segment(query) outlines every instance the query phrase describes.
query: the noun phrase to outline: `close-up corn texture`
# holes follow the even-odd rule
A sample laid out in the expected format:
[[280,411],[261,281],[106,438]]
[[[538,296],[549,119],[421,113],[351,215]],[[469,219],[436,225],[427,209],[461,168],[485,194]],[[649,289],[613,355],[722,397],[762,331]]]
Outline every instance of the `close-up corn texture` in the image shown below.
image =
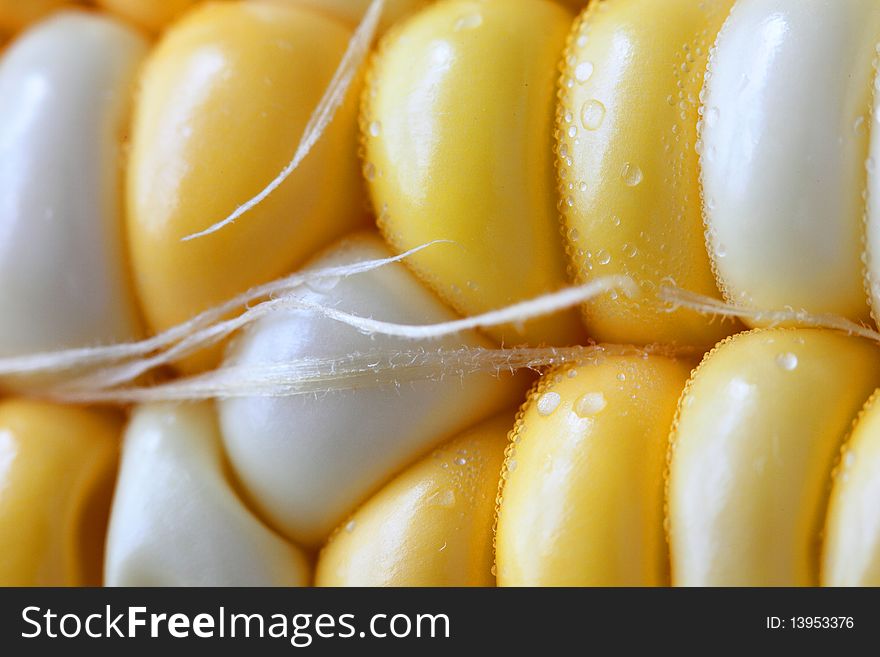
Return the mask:
[[880,245],[880,3],[873,0],[159,0],[0,0],[0,586],[879,586],[880,570],[880,267],[873,258]]

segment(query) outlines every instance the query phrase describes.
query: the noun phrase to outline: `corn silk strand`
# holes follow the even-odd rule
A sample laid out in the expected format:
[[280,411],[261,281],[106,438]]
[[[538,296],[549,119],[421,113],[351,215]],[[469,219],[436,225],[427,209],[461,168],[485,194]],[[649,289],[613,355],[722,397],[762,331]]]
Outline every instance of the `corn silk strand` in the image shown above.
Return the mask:
[[669,305],[669,311],[685,308],[707,316],[747,320],[759,325],[768,327],[783,326],[805,328],[823,328],[867,339],[880,344],[880,333],[869,327],[832,314],[814,314],[804,310],[787,309],[779,310],[756,309],[743,307],[676,287],[663,286],[658,292],[658,298]]
[[193,240],[216,232],[235,221],[265,200],[297,169],[314,147],[344,101],[353,80],[366,59],[384,8],[384,0],[373,0],[359,25],[355,31],[332,79],[308,122],[292,159],[272,181],[256,195],[236,208],[229,216],[201,231],[184,237],[182,241]]
[[[365,334],[426,341],[465,331],[521,323],[569,308],[616,290],[635,298],[639,286],[631,278],[619,276],[606,277],[469,318],[421,326],[397,324],[344,312],[332,306],[307,301],[296,295],[297,288],[324,280],[355,276],[397,263],[424,249],[446,242],[438,239],[397,256],[296,273],[256,287],[189,320],[149,338],[128,343],[70,349],[29,355],[0,358],[0,383],[45,398],[72,403],[133,403],[257,396],[319,395],[333,391],[381,385],[397,388],[422,380],[443,380],[483,372],[501,375],[523,369],[539,370],[572,362],[588,362],[602,353],[659,353],[672,356],[699,356],[693,348],[656,345],[643,348],[593,345],[563,348],[541,347],[433,349],[425,346],[357,352],[330,358],[304,358],[277,364],[254,366],[222,366],[215,370],[154,385],[133,384],[142,376],[218,343],[271,313],[295,310],[311,312],[348,325]],[[265,188],[226,217],[200,232],[184,237],[183,241],[197,239],[225,228],[265,200],[302,164],[335,116],[368,54],[384,9],[384,0],[373,0],[353,35],[333,77],[306,126],[290,162]],[[880,342],[880,332],[839,317],[789,309],[778,311],[743,308],[679,288],[663,287],[657,296],[671,311],[682,307],[712,317],[747,319],[760,324],[821,327]]]

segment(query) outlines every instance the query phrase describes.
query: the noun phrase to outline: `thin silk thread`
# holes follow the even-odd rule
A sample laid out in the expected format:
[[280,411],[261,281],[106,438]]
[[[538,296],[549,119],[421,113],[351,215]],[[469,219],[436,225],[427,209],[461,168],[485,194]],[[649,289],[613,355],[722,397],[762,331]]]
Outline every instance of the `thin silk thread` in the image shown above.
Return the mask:
[[330,83],[308,122],[292,159],[272,181],[256,195],[236,208],[229,216],[204,230],[184,237],[181,241],[190,241],[216,232],[232,223],[258,205],[274,192],[300,165],[323,134],[343,102],[354,78],[366,58],[384,8],[384,0],[373,0],[356,30]]

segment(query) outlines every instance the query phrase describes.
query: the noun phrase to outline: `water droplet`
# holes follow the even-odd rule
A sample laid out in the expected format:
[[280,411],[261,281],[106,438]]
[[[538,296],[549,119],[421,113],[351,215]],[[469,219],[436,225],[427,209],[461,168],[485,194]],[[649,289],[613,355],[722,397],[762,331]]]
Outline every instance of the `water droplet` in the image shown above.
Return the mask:
[[582,84],[589,80],[593,73],[594,68],[592,63],[588,62],[581,62],[575,69],[575,78],[577,82]]
[[369,124],[368,128],[369,134],[373,137],[378,137],[381,133],[381,123],[377,121],[374,121]]
[[630,187],[636,187],[643,181],[643,173],[639,167],[630,163],[625,163],[621,171],[621,176],[623,179],[625,184]]
[[599,251],[596,255],[596,259],[599,265],[608,265],[611,260],[611,255],[604,249]]
[[796,369],[798,365],[798,358],[794,353],[789,352],[780,354],[776,358],[776,362],[777,366],[786,371],[792,371]]
[[593,392],[582,395],[577,401],[574,410],[577,415],[582,418],[593,416],[601,412],[607,405],[607,401],[602,392]]
[[468,288],[472,291],[476,291],[479,289],[479,285],[474,281],[468,281],[466,284]]
[[860,116],[855,119],[853,126],[853,131],[856,135],[860,135],[864,133],[866,129],[864,116]]
[[587,184],[585,181],[581,181],[578,186],[579,191],[584,192],[586,192],[588,188]]
[[577,135],[577,128],[574,124],[568,128],[568,129],[567,133],[570,139],[571,138],[575,138]]
[[356,527],[356,521],[354,520],[350,520],[345,526],[345,531],[348,533],[352,533]]
[[622,248],[624,255],[629,258],[633,258],[637,256],[638,250],[636,246],[628,243],[625,243]]
[[463,466],[467,464],[467,459],[463,457],[457,457],[454,461],[456,465]]
[[479,13],[472,13],[458,18],[454,26],[455,31],[458,31],[474,29],[483,24],[483,16]]
[[455,505],[456,501],[456,497],[454,491],[450,489],[434,492],[427,500],[428,503],[435,506],[446,507],[451,507]]
[[605,106],[599,101],[594,99],[585,103],[582,108],[581,113],[581,122],[584,128],[588,130],[597,130],[603,122],[605,116],[606,110]]
[[561,402],[561,398],[559,394],[555,392],[549,392],[542,395],[537,402],[537,409],[540,416],[549,416],[556,410]]
[[367,181],[371,181],[375,179],[376,173],[376,169],[374,164],[368,162],[364,165],[363,169],[363,173]]
[[517,466],[518,465],[516,460],[510,460],[507,464],[507,468],[509,472],[512,472],[516,470]]
[[621,382],[625,382],[626,380],[626,374],[622,372],[617,375],[617,380]]

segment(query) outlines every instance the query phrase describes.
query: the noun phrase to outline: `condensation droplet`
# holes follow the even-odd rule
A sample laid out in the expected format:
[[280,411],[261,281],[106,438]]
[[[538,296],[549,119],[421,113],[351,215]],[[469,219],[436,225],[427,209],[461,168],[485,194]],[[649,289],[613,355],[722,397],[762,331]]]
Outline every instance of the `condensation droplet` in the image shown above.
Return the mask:
[[516,470],[517,466],[518,465],[516,460],[511,460],[507,463],[507,467],[508,471],[512,472]]
[[456,22],[454,28],[457,31],[474,29],[483,24],[483,16],[479,13],[473,13],[460,17]]
[[776,358],[776,364],[782,369],[786,371],[792,371],[796,369],[798,365],[798,358],[794,353],[789,352],[780,354]]
[[608,265],[611,260],[611,255],[604,249],[599,251],[596,255],[596,261],[601,265]]
[[376,175],[376,166],[369,162],[364,165],[363,169],[363,173],[365,177],[368,181],[374,180]]
[[861,135],[866,131],[865,120],[865,116],[860,116],[855,119],[853,126],[853,132],[857,135]]
[[356,521],[354,520],[350,520],[345,526],[345,531],[348,533],[352,533],[356,527]]
[[589,80],[593,73],[594,68],[592,63],[588,62],[581,62],[575,69],[575,78],[577,82],[582,84]]
[[624,165],[621,171],[621,176],[627,186],[632,187],[638,186],[643,181],[643,173],[639,167],[631,163],[627,162]]
[[582,418],[593,416],[601,412],[607,405],[607,401],[602,392],[593,392],[582,395],[577,401],[574,410],[577,415]]
[[537,409],[540,416],[549,416],[556,410],[561,402],[561,398],[559,394],[555,392],[547,392],[540,397],[537,403]]
[[581,109],[581,123],[586,130],[596,130],[600,127],[604,120],[606,109],[604,105],[599,101],[594,99],[586,102]]
[[456,502],[456,497],[454,491],[450,489],[434,492],[427,500],[427,502],[435,506],[445,507],[448,508],[454,506]]
[[381,133],[381,127],[382,129],[381,123],[377,121],[374,121],[369,124],[368,128],[369,134],[373,137],[378,137]]

